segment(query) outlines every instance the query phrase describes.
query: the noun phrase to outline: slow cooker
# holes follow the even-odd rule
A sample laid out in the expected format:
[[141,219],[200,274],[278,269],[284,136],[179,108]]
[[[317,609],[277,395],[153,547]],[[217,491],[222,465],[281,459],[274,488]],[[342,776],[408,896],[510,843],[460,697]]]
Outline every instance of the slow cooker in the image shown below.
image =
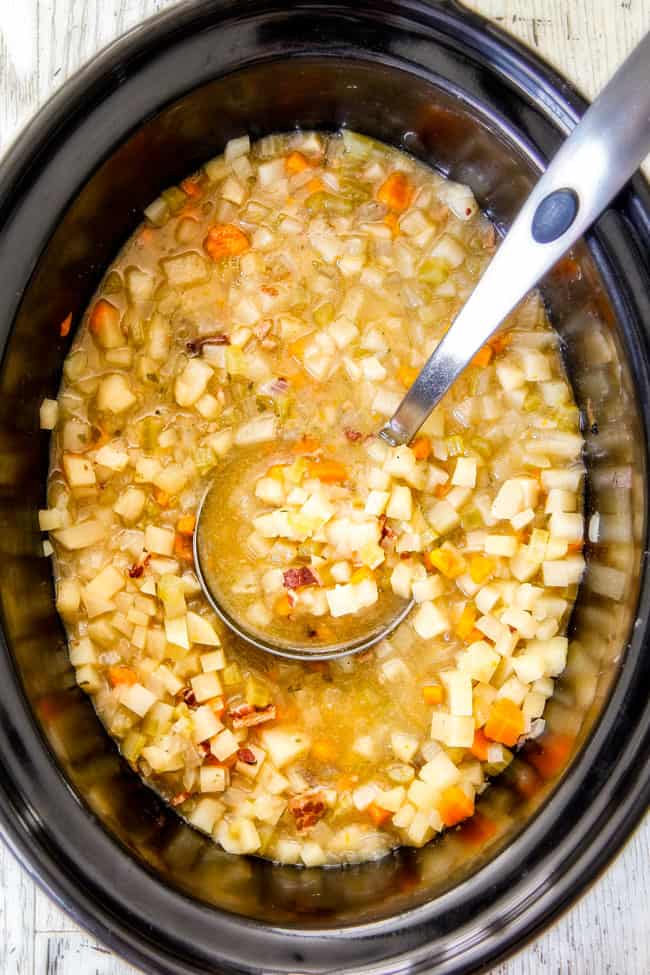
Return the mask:
[[645,812],[650,794],[650,735],[647,540],[650,319],[650,194],[638,174],[583,241],[549,276],[541,287],[583,416],[587,465],[588,568],[571,625],[569,664],[546,714],[548,728],[567,749],[562,770],[549,770],[537,745],[528,746],[480,800],[498,814],[501,830],[487,841],[472,827],[453,830],[420,851],[401,850],[377,862],[341,869],[302,869],[228,855],[180,821],[123,763],[85,696],[76,688],[55,606],[51,572],[38,528],[37,509],[43,506],[48,456],[48,434],[39,431],[39,404],[56,393],[70,337],[60,337],[58,324],[70,313],[78,320],[106,267],[159,192],[223,149],[226,140],[248,131],[252,138],[297,127],[332,130],[345,125],[403,148],[471,189],[500,231],[505,230],[543,167],[586,106],[565,82],[524,48],[452,0],[359,0],[354,4],[312,1],[200,0],[173,7],[111,45],[65,85],[30,123],[0,165],[0,548],[0,819],[14,853],[44,888],[95,936],[145,971],[160,973],[469,973],[487,968],[531,937],[568,905],[604,868]]

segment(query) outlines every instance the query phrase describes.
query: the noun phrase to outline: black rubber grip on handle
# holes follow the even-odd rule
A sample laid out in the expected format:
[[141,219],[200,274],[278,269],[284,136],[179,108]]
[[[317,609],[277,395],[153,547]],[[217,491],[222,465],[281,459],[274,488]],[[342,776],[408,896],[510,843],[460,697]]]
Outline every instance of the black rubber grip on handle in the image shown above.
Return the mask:
[[536,210],[532,222],[532,234],[535,241],[541,244],[551,243],[563,235],[569,228],[574,221],[578,211],[579,202],[576,193],[571,189],[565,188],[553,191],[541,201]]

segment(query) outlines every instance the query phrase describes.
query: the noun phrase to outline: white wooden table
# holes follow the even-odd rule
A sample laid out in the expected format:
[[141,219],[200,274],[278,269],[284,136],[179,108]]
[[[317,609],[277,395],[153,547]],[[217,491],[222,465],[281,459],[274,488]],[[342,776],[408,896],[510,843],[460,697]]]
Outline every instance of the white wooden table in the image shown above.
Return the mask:
[[[76,68],[91,58],[97,50],[147,16],[172,5],[178,0],[0,0],[0,153],[35,110]],[[497,975],[650,975],[650,819],[646,821],[605,875],[575,907],[528,948],[492,972]],[[490,17],[536,49],[576,83],[591,98],[628,51],[650,27],[650,0],[466,0],[466,5]],[[56,907],[34,885],[0,843],[0,975],[133,975],[134,969],[94,942]]]

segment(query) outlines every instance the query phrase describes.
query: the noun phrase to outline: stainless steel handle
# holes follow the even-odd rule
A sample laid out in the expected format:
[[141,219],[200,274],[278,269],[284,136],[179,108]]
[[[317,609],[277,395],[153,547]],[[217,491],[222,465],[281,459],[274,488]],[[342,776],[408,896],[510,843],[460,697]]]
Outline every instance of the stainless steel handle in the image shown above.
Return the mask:
[[650,150],[650,31],[612,78],[561,147],[524,204],[478,284],[411,387],[396,412],[378,434],[394,446],[410,441],[457,377],[513,308],[590,226],[636,170]]

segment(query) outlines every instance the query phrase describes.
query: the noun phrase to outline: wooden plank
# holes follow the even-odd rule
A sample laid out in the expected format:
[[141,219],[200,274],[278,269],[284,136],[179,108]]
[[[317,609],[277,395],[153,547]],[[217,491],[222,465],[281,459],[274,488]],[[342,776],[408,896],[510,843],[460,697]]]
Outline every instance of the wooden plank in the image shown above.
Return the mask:
[[106,948],[95,943],[85,935],[80,932],[63,934],[37,934],[35,940],[34,975],[136,975],[136,970],[122,962]]
[[34,961],[34,947],[33,936],[35,887],[31,879],[23,870],[8,849],[0,842],[0,972],[4,975],[27,975],[33,971]]

